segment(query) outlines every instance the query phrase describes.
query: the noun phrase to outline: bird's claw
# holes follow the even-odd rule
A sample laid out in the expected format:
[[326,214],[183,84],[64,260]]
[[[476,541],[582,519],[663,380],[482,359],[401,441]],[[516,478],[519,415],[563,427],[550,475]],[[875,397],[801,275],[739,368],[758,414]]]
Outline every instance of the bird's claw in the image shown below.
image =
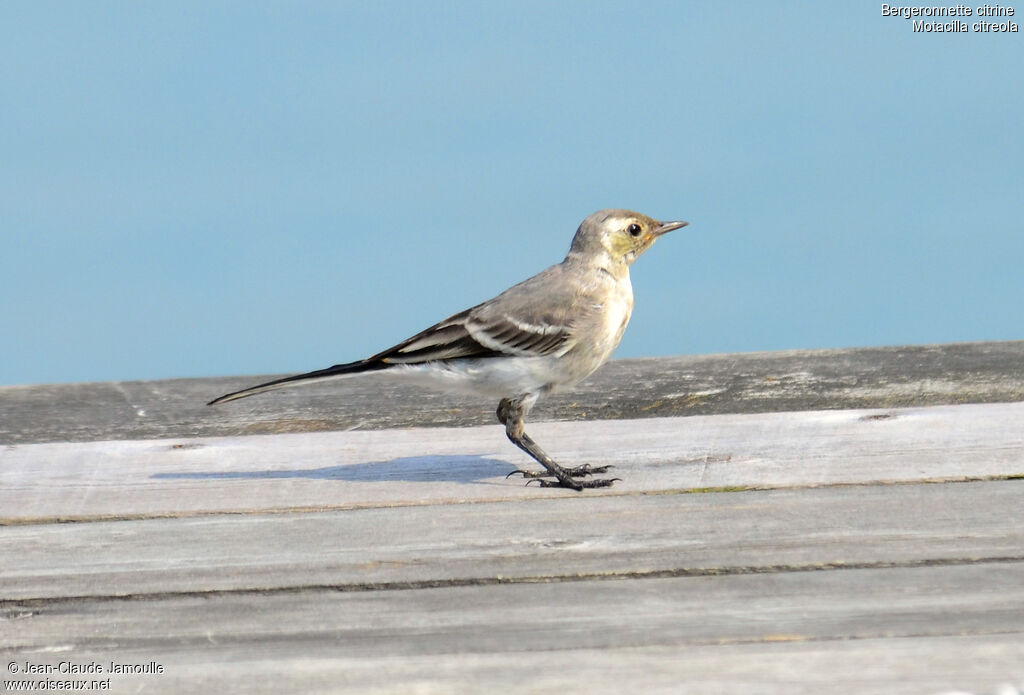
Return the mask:
[[[597,467],[593,467],[588,464],[584,464],[573,468],[565,469],[565,473],[570,477],[583,477],[595,474],[601,474],[606,472],[615,466],[611,464]],[[553,477],[552,473],[548,471],[535,472],[519,469],[515,469],[506,475],[506,479],[516,474],[521,474],[524,478],[535,479],[549,477]]]
[[526,486],[535,481],[542,487],[566,488],[576,490],[596,488],[611,487],[614,482],[623,480],[618,478],[578,481],[570,479],[560,480],[547,480],[538,477],[534,477],[527,481]]
[[519,469],[515,469],[506,475],[506,480],[516,474],[521,474],[524,478],[531,479],[535,479],[542,476],[552,475],[546,471],[542,472],[536,472]]
[[594,474],[599,474],[604,473],[615,466],[610,464],[597,467],[593,467],[588,464],[583,464],[583,465],[568,469],[565,470],[567,474],[572,477],[583,477]]

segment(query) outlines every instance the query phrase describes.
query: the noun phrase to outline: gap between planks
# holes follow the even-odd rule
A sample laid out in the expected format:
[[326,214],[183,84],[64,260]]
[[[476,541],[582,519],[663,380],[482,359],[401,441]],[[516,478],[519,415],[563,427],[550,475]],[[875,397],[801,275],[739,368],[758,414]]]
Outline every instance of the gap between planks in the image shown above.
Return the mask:
[[[392,503],[375,503],[344,505],[301,506],[257,509],[204,510],[175,513],[145,513],[131,514],[0,518],[0,527],[117,522],[184,519],[224,516],[254,516],[320,513],[458,505],[483,505],[534,502],[541,498],[513,498],[404,501]],[[1024,480],[1024,473],[981,476],[952,476],[911,480],[894,479],[856,482],[813,483],[786,485],[757,485],[683,488],[642,491],[607,490],[600,493],[602,497],[634,497],[736,493],[882,486],[887,487],[925,485],[961,484]],[[553,498],[573,502],[574,497]],[[578,498],[586,499],[586,492]]]
[[385,582],[369,582],[227,589],[169,591],[9,599],[0,599],[0,611],[5,611],[70,603],[161,600],[181,598],[210,598],[222,596],[250,596],[329,592],[344,593],[438,589],[523,584],[545,584],[602,581],[613,581],[700,577],[712,577],[819,572],[851,570],[879,570],[1023,563],[1024,555],[971,558],[930,558],[900,561],[829,562],[798,565],[777,565],[676,568],[672,569],[587,572],[557,575],[519,576],[514,577],[492,576]]

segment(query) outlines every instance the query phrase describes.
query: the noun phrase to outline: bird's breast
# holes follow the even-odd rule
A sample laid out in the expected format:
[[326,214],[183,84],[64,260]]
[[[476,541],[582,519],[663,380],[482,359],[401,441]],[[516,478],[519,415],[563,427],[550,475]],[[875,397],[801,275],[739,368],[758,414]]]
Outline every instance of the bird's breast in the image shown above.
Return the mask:
[[632,289],[628,277],[607,283],[590,297],[593,311],[588,313],[587,317],[578,327],[576,344],[574,348],[579,379],[597,369],[609,359],[621,340],[632,311],[633,301]]
[[608,355],[617,347],[622,338],[631,315],[633,304],[633,297],[631,287],[628,281],[624,283],[617,283],[616,291],[612,292],[605,303],[604,314],[605,337],[608,343],[607,347]]

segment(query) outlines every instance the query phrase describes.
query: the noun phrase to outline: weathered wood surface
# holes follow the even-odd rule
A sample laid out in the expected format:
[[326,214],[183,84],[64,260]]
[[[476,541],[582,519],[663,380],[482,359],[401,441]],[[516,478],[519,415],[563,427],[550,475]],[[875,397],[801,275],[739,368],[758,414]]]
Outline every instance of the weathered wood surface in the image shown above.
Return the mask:
[[[606,393],[636,392],[630,404],[605,408],[601,390],[578,393],[580,410],[557,411],[569,421],[531,423],[534,437],[564,463],[614,463],[622,480],[610,489],[577,493],[528,487],[504,474],[529,461],[488,424],[490,413],[452,415],[460,426],[395,429],[371,414],[364,431],[248,434],[351,426],[353,383],[271,397],[255,410],[195,406],[243,380],[149,382],[110,400],[125,384],[0,388],[7,445],[0,450],[0,671],[12,681],[9,664],[158,663],[164,673],[112,677],[110,692],[385,693],[565,692],[991,694],[1024,691],[1024,401],[1019,364],[1023,343],[880,350],[845,352],[757,356],[764,371],[736,356],[737,386],[727,393],[692,397],[703,379],[643,378],[648,361],[631,361]],[[419,391],[414,404],[397,403],[398,416],[411,419],[425,401]],[[710,407],[744,413],[665,418],[671,416]],[[365,391],[365,408],[400,392]],[[627,419],[579,421],[587,397],[586,417],[632,413]],[[727,372],[722,357],[710,357],[710,373]],[[202,418],[210,411],[230,421],[222,427]],[[781,412],[769,412],[774,388]],[[685,381],[688,399],[671,390]]]
[[[983,565],[797,572],[619,581],[556,582],[392,591],[347,592],[312,590],[253,595],[169,595],[156,600],[67,602],[28,608],[17,632],[17,648],[68,648],[76,657],[161,662],[172,677],[132,677],[133,684],[162,692],[195,690],[195,679],[228,685],[232,691],[271,693],[301,685],[331,691],[410,693],[417,686],[439,692],[449,684],[470,692],[565,688],[621,692],[623,688],[698,686],[686,669],[695,663],[690,650],[704,647],[703,655],[718,666],[716,673],[701,665],[700,675],[720,687],[751,679],[758,692],[816,692],[798,687],[809,680],[827,692],[924,692],[922,685],[949,689],[970,678],[968,685],[990,687],[1012,677],[1013,664],[1024,664],[1024,640],[1020,640],[1024,598],[1024,563]],[[800,667],[792,659],[794,653],[846,651],[845,642],[869,640],[858,663],[870,676],[846,666],[842,682],[810,658]],[[942,663],[925,653],[917,663],[869,663],[884,652],[921,639],[946,643]],[[745,662],[748,653],[764,655],[770,645],[789,658],[781,665],[758,659],[759,673]],[[227,653],[234,664],[229,680],[210,661],[210,653]],[[403,660],[417,664],[415,680],[402,679]],[[338,668],[365,658],[376,670]],[[295,675],[288,688],[280,687],[282,666]],[[984,667],[975,662],[980,644],[990,648]],[[637,649],[653,673],[631,663]],[[263,661],[278,668],[252,671],[245,667]],[[896,688],[900,680],[911,681],[913,688]],[[714,655],[708,648],[732,646]],[[591,655],[578,664],[579,652]]]
[[[823,409],[878,408],[969,403],[1024,401],[1024,341],[675,357],[612,361],[573,390],[543,398],[531,416],[535,420],[595,420]],[[211,408],[203,405],[213,397],[278,376],[0,387],[0,444],[163,438],[408,427],[468,426],[494,423],[495,402],[440,394],[373,375],[279,392]]]
[[613,497],[580,496],[558,502],[544,496],[515,503],[448,504],[285,514],[231,514],[182,519],[62,524],[27,524],[5,529],[0,536],[0,556],[18,559],[0,566],[0,582],[6,599],[26,600],[83,597],[134,598],[173,593],[252,591],[281,592],[300,588],[349,591],[506,582],[574,581],[586,578],[628,578],[794,572],[802,570],[1024,561],[1024,524],[1006,523],[1020,514],[1024,480],[951,484],[846,486],[697,494],[624,495]]
[[[441,607],[435,612],[410,614],[405,629],[380,630],[364,638],[374,649],[349,650],[349,640],[339,640],[322,628],[305,635],[295,629],[288,638],[270,642],[266,635],[232,640],[218,628],[184,642],[154,644],[152,640],[112,640],[102,649],[72,651],[77,664],[108,660],[112,654],[122,662],[146,664],[157,653],[164,674],[114,677],[110,693],[252,693],[256,695],[283,693],[358,693],[406,695],[410,693],[530,693],[556,695],[581,692],[614,695],[629,692],[675,695],[679,693],[785,695],[849,693],[859,695],[1019,695],[1024,685],[1006,676],[1002,666],[1024,660],[1020,642],[1013,643],[1003,635],[907,636],[894,630],[879,638],[800,639],[798,635],[766,634],[763,639],[639,646],[631,640],[605,647],[585,648],[572,646],[596,628],[576,610],[570,619],[581,629],[547,652],[531,648],[533,635],[544,634],[539,617],[508,640],[521,647],[441,653],[435,648],[419,655],[394,649],[390,640],[418,634],[439,644],[446,638],[442,630],[431,631],[416,619],[433,626],[457,621]],[[208,625],[223,625],[217,611],[201,616]],[[154,616],[150,634],[161,634],[162,616]],[[34,663],[60,661],[61,655],[34,658]],[[631,606],[620,601],[609,607],[629,612]],[[790,611],[799,613],[799,598],[791,598]],[[55,640],[58,648],[70,648],[70,640]],[[863,609],[878,612],[881,606],[872,602]],[[435,606],[434,601],[421,601],[416,607]],[[719,601],[704,594],[704,600],[713,605]],[[699,605],[698,616],[706,614],[705,604]],[[893,621],[909,620],[902,612]],[[103,622],[92,613],[88,620]],[[549,606],[537,603],[535,611]]]
[[[539,491],[504,477],[518,466],[540,468],[507,441],[500,426],[269,435],[204,439],[126,441],[8,446],[0,451],[0,522],[195,515],[205,513],[369,507],[533,499]],[[611,489],[589,491],[587,496],[680,491],[708,488],[755,487],[1000,478],[1024,474],[1024,402],[902,409],[822,411],[585,422],[534,423],[528,427],[532,436],[565,465],[615,465],[611,474],[623,479]],[[578,497],[571,490],[543,490],[546,497]]]

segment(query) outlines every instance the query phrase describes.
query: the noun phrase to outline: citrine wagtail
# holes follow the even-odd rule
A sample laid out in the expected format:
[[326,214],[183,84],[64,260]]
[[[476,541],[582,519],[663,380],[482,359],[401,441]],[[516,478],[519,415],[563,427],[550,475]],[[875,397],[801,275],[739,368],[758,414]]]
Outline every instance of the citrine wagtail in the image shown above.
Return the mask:
[[391,373],[417,383],[449,391],[469,392],[498,398],[497,416],[510,440],[542,465],[546,472],[515,471],[547,487],[594,488],[611,486],[615,479],[587,479],[588,475],[604,473],[610,466],[563,468],[548,456],[525,431],[524,418],[540,396],[581,381],[606,362],[620,342],[634,305],[628,268],[663,234],[688,225],[684,221],[660,222],[639,213],[618,209],[605,209],[588,216],[578,228],[565,259],[491,299],[452,316],[386,350],[365,359],[275,380],[222,396],[208,403],[213,405],[281,388],[373,372]]

